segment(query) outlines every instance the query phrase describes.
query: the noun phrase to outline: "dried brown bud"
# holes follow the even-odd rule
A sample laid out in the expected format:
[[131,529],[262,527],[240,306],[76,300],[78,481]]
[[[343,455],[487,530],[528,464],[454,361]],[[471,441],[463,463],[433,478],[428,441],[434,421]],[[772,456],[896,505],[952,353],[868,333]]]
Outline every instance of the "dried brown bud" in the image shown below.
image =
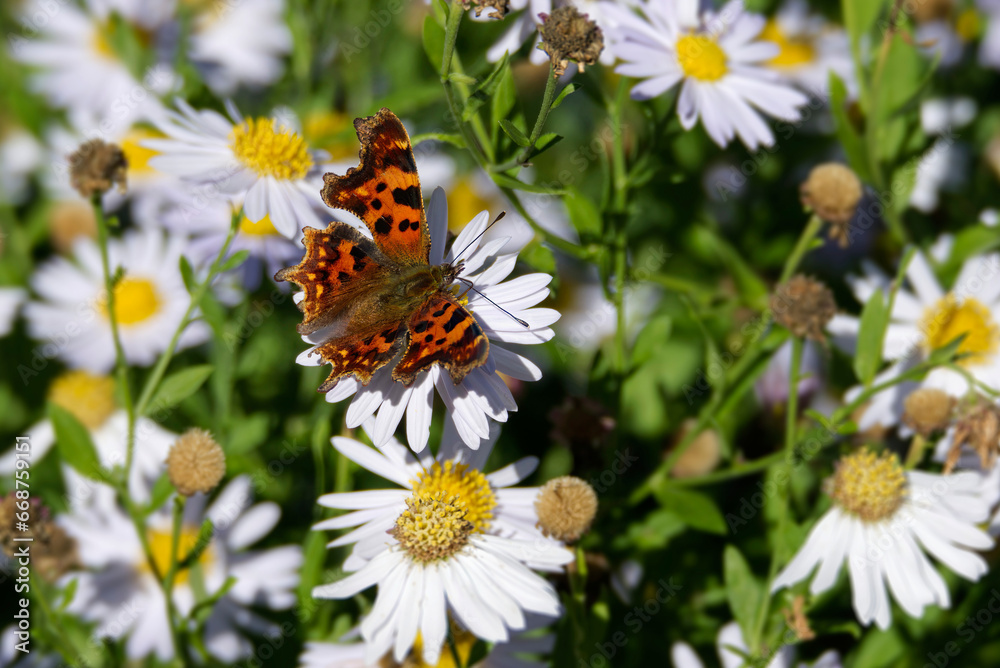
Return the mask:
[[480,17],[484,10],[489,10],[488,17],[499,20],[504,18],[510,10],[509,5],[509,0],[462,0],[463,7],[467,10],[474,4],[476,5],[476,17]]
[[538,525],[544,534],[566,542],[574,542],[588,530],[596,514],[598,503],[597,495],[591,486],[582,479],[572,476],[563,476],[549,481],[540,489],[535,502],[535,507],[538,518]]
[[826,163],[813,168],[807,180],[800,186],[800,197],[803,205],[815,212],[822,219],[831,223],[830,238],[838,241],[841,247],[847,247],[850,240],[850,222],[863,195],[863,187],[859,179],[851,169],[838,163]]
[[926,437],[937,431],[944,429],[948,425],[955,403],[955,399],[943,391],[935,388],[921,388],[910,393],[904,401],[903,422],[916,432]]
[[[713,429],[705,429],[695,437],[674,465],[671,471],[672,476],[678,478],[686,478],[695,477],[707,474],[717,467],[721,459],[721,443],[717,432]],[[690,418],[685,420],[678,435],[678,442],[682,441],[694,426],[697,421]]]
[[984,468],[992,468],[1000,445],[1000,407],[990,403],[981,403],[973,409],[957,423],[952,444],[949,450],[944,467],[944,472],[948,473],[953,469],[959,458],[961,447],[966,444],[977,453]]
[[69,156],[70,164],[70,182],[73,188],[84,197],[89,199],[93,196],[103,194],[116,184],[120,192],[124,192],[126,187],[126,177],[127,161],[123,152],[119,146],[95,139],[84,143],[73,153]]
[[201,429],[193,428],[184,433],[172,446],[167,456],[167,472],[171,482],[181,495],[190,496],[197,492],[208,493],[218,485],[225,473],[225,456],[222,449],[209,432]]
[[922,24],[940,20],[947,20],[951,15],[955,5],[955,0],[922,0],[912,4],[912,14],[914,21],[918,24]]
[[541,42],[539,46],[549,55],[554,67],[554,74],[559,77],[564,73],[570,61],[577,62],[581,71],[585,71],[585,66],[596,63],[604,47],[603,34],[599,27],[584,14],[571,5],[556,8],[551,14],[539,14],[543,22],[540,28]]
[[778,323],[798,337],[806,337],[818,341],[824,341],[823,329],[836,313],[836,305],[832,292],[822,283],[802,275],[796,275],[786,283],[780,286],[771,298],[770,306]]
[[[75,541],[58,525],[52,519],[49,509],[41,504],[40,499],[18,500],[13,492],[0,499],[0,547],[7,556],[13,558],[18,547],[30,544],[14,539],[19,538],[31,538],[30,546],[33,569],[47,581],[54,581],[68,571],[79,565]],[[28,520],[21,524],[24,512],[28,512]],[[19,504],[28,504],[26,510]]]
[[815,633],[811,628],[807,617],[804,608],[805,599],[802,595],[798,595],[793,599],[791,607],[782,609],[782,612],[785,617],[787,626],[795,633],[798,640],[804,641],[808,641],[815,638]]

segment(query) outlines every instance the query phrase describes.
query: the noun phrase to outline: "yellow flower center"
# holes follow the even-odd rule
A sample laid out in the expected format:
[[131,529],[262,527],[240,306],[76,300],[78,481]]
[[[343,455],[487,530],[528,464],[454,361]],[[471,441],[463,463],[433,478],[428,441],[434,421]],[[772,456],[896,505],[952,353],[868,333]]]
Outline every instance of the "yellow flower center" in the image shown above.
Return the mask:
[[443,464],[435,462],[429,471],[422,472],[416,481],[412,481],[415,494],[428,494],[436,497],[442,493],[448,498],[455,496],[464,504],[465,515],[464,519],[472,524],[476,533],[481,533],[489,529],[493,516],[492,511],[496,504],[496,498],[485,476],[479,471],[474,469],[470,470],[467,465],[448,460]]
[[885,452],[878,456],[864,448],[853,454],[843,457],[837,464],[836,471],[832,479],[831,496],[841,508],[867,522],[876,522],[893,515],[904,501],[907,493],[907,479],[895,453]]
[[303,178],[313,165],[306,143],[298,134],[284,127],[278,128],[276,120],[267,118],[248,119],[241,125],[234,128],[230,135],[230,146],[239,161],[262,177],[269,176],[284,180],[297,180]]
[[476,215],[485,210],[498,209],[496,202],[492,202],[478,193],[472,179],[467,177],[459,177],[456,181],[448,196],[449,221],[449,229],[457,235]]
[[92,375],[84,371],[69,371],[56,378],[48,390],[48,399],[72,414],[89,430],[94,430],[103,425],[115,410],[114,392],[115,386],[113,379],[106,376]]
[[971,42],[978,38],[982,30],[982,21],[979,14],[974,7],[968,7],[957,15],[955,22],[955,30],[960,39],[966,43]]
[[253,223],[244,215],[241,219],[239,227],[240,232],[247,235],[256,236],[271,236],[279,234],[271,220],[268,213],[260,221]]
[[[171,565],[172,533],[168,530],[164,531],[153,529],[148,529],[147,536],[154,561],[161,576],[165,576]],[[177,561],[179,565],[198,545],[198,530],[190,527],[183,527],[178,536]],[[196,563],[203,567],[207,567],[214,562],[213,546],[209,545],[200,555]],[[185,584],[190,578],[190,569],[186,568],[175,572],[174,584]],[[148,562],[143,561],[143,568],[144,572],[151,572]]]
[[676,47],[678,61],[686,76],[703,81],[716,81],[722,78],[727,72],[727,57],[725,53],[712,37],[701,35],[685,35],[678,40]]
[[128,163],[128,172],[130,177],[137,175],[150,175],[158,172],[149,163],[150,159],[158,155],[158,151],[146,147],[141,144],[144,140],[162,138],[166,136],[155,130],[136,126],[132,128],[126,136],[121,140],[120,145]]
[[795,68],[813,62],[815,58],[815,49],[808,40],[790,38],[781,28],[776,20],[770,19],[758,39],[776,43],[780,50],[777,56],[771,59],[768,64],[776,68]]
[[321,148],[330,154],[331,160],[336,161],[358,159],[358,144],[350,117],[347,114],[325,110],[308,114],[305,118],[303,125],[303,133],[310,145]]
[[[115,285],[114,294],[116,320],[119,325],[134,325],[145,321],[157,313],[161,305],[160,298],[154,285],[149,279],[141,278],[131,278],[125,277]],[[108,317],[107,303],[103,301],[100,305],[103,314]]]
[[925,334],[925,346],[928,352],[943,347],[961,335],[966,335],[957,351],[968,356],[960,362],[964,365],[984,363],[994,355],[1000,345],[1000,330],[991,313],[982,303],[973,298],[966,298],[959,304],[951,293],[926,310],[921,326]]
[[448,496],[444,493],[416,492],[406,500],[407,508],[398,518],[394,526],[389,532],[409,554],[412,559],[419,562],[428,562],[448,558],[465,547],[474,528],[472,523],[466,520],[467,508],[458,495]]

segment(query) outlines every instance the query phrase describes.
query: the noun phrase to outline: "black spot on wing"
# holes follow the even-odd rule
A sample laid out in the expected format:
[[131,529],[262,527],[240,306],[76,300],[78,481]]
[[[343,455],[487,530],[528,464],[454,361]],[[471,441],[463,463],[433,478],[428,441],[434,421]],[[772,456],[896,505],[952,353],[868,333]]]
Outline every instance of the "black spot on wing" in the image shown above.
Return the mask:
[[406,188],[397,188],[393,189],[392,194],[394,201],[398,204],[408,206],[411,208],[420,210],[420,194],[418,186],[410,186]]
[[410,226],[410,221],[407,219],[405,219],[399,223],[398,228],[399,232],[405,232]]
[[345,272],[339,272],[337,277],[339,282],[343,283],[347,282],[350,278],[349,274]]
[[391,231],[392,221],[391,217],[387,216],[382,216],[375,221],[375,230],[378,234],[383,235],[387,234]]
[[380,182],[376,187],[376,193],[380,193],[386,190],[387,186],[384,182]]
[[425,321],[420,321],[414,328],[414,332],[419,334],[424,332],[428,328],[429,324]]
[[371,208],[377,211],[381,209],[382,208],[382,204],[381,200],[378,199],[374,199],[371,203]]
[[466,314],[459,309],[455,309],[448,321],[442,326],[447,333],[451,333],[455,327],[465,320]]
[[366,259],[368,257],[361,248],[355,245],[350,251],[350,255],[357,261]]

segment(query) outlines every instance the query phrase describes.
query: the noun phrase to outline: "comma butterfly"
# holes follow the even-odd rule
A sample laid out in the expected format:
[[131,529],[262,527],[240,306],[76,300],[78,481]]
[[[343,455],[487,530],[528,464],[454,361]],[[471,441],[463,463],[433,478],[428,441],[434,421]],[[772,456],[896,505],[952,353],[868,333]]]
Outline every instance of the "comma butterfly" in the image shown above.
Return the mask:
[[360,164],[343,175],[325,174],[322,196],[327,205],[351,212],[363,220],[374,238],[370,239],[351,226],[335,220],[324,230],[304,228],[305,257],[298,265],[278,271],[275,280],[295,282],[306,294],[299,304],[305,318],[296,328],[302,335],[315,335],[323,342],[312,352],[334,367],[318,391],[330,391],[341,378],[352,375],[366,385],[374,373],[404,351],[392,371],[392,378],[409,386],[418,374],[438,363],[447,370],[455,384],[487,361],[489,342],[480,325],[450,288],[462,270],[463,263],[435,265],[429,264],[430,238],[414,156],[406,129],[391,111],[383,107],[375,116],[357,119],[354,124],[361,143]]

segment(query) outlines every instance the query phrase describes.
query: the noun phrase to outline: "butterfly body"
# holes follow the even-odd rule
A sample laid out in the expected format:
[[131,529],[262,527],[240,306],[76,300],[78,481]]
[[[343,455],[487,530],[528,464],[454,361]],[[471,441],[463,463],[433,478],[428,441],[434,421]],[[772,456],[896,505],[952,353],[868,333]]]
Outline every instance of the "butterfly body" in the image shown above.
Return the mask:
[[392,378],[409,386],[419,373],[440,364],[450,375],[454,383],[460,383],[469,372],[486,362],[490,344],[478,323],[452,289],[463,268],[462,262],[433,265],[429,263],[430,237],[412,151],[405,129],[393,113],[385,108],[374,116],[356,120],[355,126],[362,144],[360,165],[342,176],[327,173],[322,194],[327,205],[349,211],[362,219],[371,233],[371,239],[347,223],[333,222],[324,230],[304,229],[306,254],[299,264],[276,273],[275,279],[296,282],[305,294],[299,305],[305,316],[297,331],[321,342],[313,352],[334,368],[318,390],[330,391],[342,377],[352,376],[365,385],[376,371],[402,354],[393,368]]

